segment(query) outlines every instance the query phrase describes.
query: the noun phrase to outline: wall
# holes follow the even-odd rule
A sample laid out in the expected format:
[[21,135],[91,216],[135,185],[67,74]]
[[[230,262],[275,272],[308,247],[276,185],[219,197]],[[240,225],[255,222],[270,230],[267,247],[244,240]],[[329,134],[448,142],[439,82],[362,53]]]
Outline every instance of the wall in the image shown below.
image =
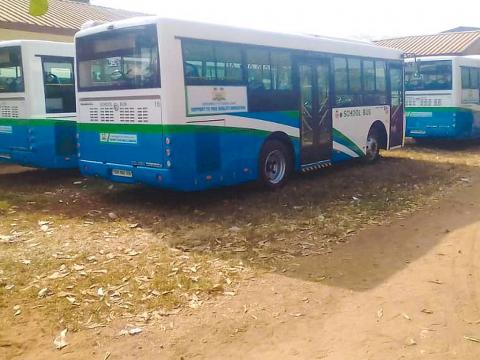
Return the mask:
[[52,34],[31,32],[6,29],[0,29],[0,41],[5,40],[27,39],[38,40],[45,40],[65,42],[73,42],[73,36],[59,35]]

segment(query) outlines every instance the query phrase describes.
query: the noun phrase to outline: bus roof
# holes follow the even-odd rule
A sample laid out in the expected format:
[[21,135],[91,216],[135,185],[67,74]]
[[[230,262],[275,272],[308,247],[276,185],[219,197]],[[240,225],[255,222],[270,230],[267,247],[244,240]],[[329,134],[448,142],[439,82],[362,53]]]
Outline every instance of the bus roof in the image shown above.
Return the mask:
[[73,43],[59,42],[39,40],[38,40],[17,39],[19,40],[12,40],[0,41],[0,47],[23,46],[35,47],[48,46],[53,46],[57,47],[58,46],[67,48],[73,46]]
[[456,66],[480,66],[480,55],[457,56],[449,55],[441,55],[437,56],[423,56],[415,58],[408,58],[404,61],[408,63],[418,61],[422,62],[423,61],[435,61],[450,60],[455,61]]
[[371,43],[355,40],[340,39],[313,35],[281,33],[235,27],[159,17],[150,16],[148,17],[140,17],[103,24],[80,30],[75,36],[75,38],[86,36],[110,30],[150,24],[157,24],[159,28],[175,37],[229,42],[234,43],[276,47],[281,48],[312,51],[328,53],[401,60],[403,54],[400,50],[382,47]]

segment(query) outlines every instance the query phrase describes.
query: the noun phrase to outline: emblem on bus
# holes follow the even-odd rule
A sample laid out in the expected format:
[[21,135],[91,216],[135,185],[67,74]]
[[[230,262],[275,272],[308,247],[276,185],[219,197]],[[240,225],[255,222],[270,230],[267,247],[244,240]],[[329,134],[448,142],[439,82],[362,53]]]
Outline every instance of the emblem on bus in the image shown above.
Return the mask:
[[212,100],[215,101],[225,101],[226,99],[226,92],[224,88],[222,87],[216,88],[218,87],[214,87],[212,93]]

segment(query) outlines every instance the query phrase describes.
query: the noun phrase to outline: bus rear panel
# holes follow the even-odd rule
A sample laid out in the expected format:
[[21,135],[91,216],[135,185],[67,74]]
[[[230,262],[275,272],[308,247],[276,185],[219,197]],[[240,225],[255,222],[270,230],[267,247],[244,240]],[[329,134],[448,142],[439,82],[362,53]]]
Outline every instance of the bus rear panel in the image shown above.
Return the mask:
[[410,60],[406,63],[406,70],[405,74],[406,80],[406,136],[417,139],[442,139],[463,140],[476,138],[480,137],[480,101],[479,92],[480,60],[471,59],[463,57],[425,57],[416,61]]
[[73,45],[36,41],[21,41],[0,42],[0,161],[38,168],[73,168],[78,166],[76,143],[75,95],[73,65]]

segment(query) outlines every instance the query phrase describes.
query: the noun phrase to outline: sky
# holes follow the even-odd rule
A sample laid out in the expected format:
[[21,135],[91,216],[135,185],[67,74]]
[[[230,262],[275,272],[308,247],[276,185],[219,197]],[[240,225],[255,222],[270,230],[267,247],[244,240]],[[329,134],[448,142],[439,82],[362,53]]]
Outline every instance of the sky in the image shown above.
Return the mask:
[[401,0],[397,1],[379,0],[294,0],[290,1],[272,0],[239,0],[235,1],[201,0],[91,0],[92,4],[124,9],[169,17],[273,31],[315,34],[329,36],[369,40],[374,40],[401,36],[431,34],[459,26],[471,26],[480,27],[480,4],[475,0],[457,0],[452,3],[439,0]]

